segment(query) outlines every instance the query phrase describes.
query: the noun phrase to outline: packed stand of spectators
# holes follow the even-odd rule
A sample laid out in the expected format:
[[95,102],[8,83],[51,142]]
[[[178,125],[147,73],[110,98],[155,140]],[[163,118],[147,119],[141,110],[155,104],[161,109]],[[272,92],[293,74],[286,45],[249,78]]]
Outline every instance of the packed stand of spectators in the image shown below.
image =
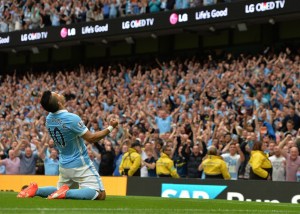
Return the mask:
[[[15,74],[3,76],[1,80],[0,133],[1,174],[37,174],[58,175],[58,154],[53,141],[48,134],[45,125],[46,112],[40,107],[39,98],[42,92],[47,89],[63,93],[67,101],[67,109],[71,112],[78,114],[91,132],[101,130],[108,126],[108,121],[112,118],[119,119],[119,126],[107,137],[96,144],[87,144],[89,155],[101,175],[156,177],[172,177],[203,178],[222,177],[228,179],[266,179],[278,181],[298,181],[300,174],[300,159],[299,155],[300,139],[300,114],[299,110],[300,80],[300,57],[288,49],[277,55],[272,53],[256,56],[242,55],[235,57],[230,53],[220,60],[210,55],[202,60],[196,58],[181,60],[160,61],[156,59],[153,66],[129,66],[121,64],[91,69],[83,66],[67,72],[28,74],[23,76]],[[214,164],[215,168],[209,168]]]
[[[184,9],[192,7],[196,7],[216,4],[218,0],[137,0],[90,0],[86,1],[80,0],[74,0],[70,1],[64,0],[27,0],[23,1],[1,0],[0,3],[0,32],[9,32],[17,30],[31,29],[44,28],[42,27],[67,25],[73,23],[96,21],[110,18],[114,18],[133,15],[137,15],[145,13],[149,13],[179,9]],[[218,1],[221,2],[231,2],[231,0]]]

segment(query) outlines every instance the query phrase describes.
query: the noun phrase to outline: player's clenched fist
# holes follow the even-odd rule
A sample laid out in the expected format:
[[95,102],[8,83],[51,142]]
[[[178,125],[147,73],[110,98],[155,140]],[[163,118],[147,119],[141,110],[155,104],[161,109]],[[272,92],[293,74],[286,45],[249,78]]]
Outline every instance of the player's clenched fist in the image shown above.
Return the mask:
[[110,122],[110,126],[114,127],[114,128],[118,125],[118,121],[114,119],[113,118]]

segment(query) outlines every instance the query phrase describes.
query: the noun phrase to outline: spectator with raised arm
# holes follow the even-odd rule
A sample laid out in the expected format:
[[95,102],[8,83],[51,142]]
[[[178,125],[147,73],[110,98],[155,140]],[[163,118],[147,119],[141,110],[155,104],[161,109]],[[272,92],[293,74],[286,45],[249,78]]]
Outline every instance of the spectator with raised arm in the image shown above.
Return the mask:
[[[228,143],[222,151],[222,155],[221,156],[224,160],[226,163],[228,170],[230,174],[231,180],[237,180],[238,178],[238,171],[241,164],[245,159],[245,157],[243,153],[240,148],[240,146],[238,142],[231,142],[233,143]],[[229,153],[228,151],[229,149]]]
[[197,144],[198,143],[192,143],[191,140],[188,139],[186,144],[184,145],[183,150],[184,156],[186,157],[187,163],[187,177],[190,178],[201,178],[202,176],[202,170],[199,171],[199,170],[198,166],[202,163],[203,159],[206,155],[207,153],[207,149],[206,144],[202,141]]
[[[14,155],[20,158],[20,174],[27,175],[32,174],[34,175],[36,171],[36,162],[38,158],[38,152],[36,151],[32,151],[32,150],[28,141],[24,140],[22,140],[22,141],[18,143],[18,145],[14,151]],[[24,151],[20,151],[20,147],[23,145],[25,148],[25,150]]]
[[0,160],[0,164],[1,166],[5,166],[5,174],[9,174],[13,175],[20,174],[20,161],[19,157],[15,156],[15,154],[14,150],[9,150],[9,157],[2,160]]
[[300,165],[300,159],[298,147],[294,146],[290,148],[289,152],[283,149],[287,142],[292,139],[292,137],[289,133],[280,143],[279,145],[279,149],[281,149],[283,157],[285,157],[286,161],[286,181],[297,181],[297,170],[299,169]]
[[108,140],[104,140],[104,142],[98,143],[95,144],[95,146],[98,150],[101,157],[100,165],[98,171],[99,169],[99,174],[102,176],[112,176],[114,170],[113,165],[115,157],[115,152],[113,148],[112,143]]
[[121,176],[120,171],[119,173],[119,168],[123,157],[126,152],[127,154],[128,150],[128,146],[126,142],[123,142],[121,146],[119,147],[121,147],[119,153],[116,153],[115,159],[114,162],[114,170],[113,175],[116,176]]
[[100,167],[101,158],[101,154],[100,154],[94,150],[93,149],[91,144],[88,144],[87,147],[88,151],[88,155],[93,163],[94,167],[97,169],[101,168]]
[[51,148],[50,151],[50,156],[46,155],[46,150],[47,150],[49,145],[46,142],[41,150],[40,148],[39,154],[40,158],[44,161],[45,175],[59,175],[59,167],[58,152],[55,148]]
[[144,108],[141,108],[142,111],[145,112],[146,115],[151,117],[155,122],[159,130],[159,133],[162,134],[169,132],[171,132],[172,118],[180,109],[179,106],[177,109],[172,112],[169,116],[165,109],[163,109],[159,110],[157,116],[155,116],[155,115]]

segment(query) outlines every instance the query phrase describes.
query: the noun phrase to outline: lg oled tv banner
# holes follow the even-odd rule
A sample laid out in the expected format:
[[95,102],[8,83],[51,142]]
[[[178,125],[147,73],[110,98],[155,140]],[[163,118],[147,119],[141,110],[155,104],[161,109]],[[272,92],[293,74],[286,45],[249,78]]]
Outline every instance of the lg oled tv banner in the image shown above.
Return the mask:
[[146,14],[113,19],[108,19],[96,22],[88,22],[68,25],[57,27],[48,27],[34,30],[18,31],[0,34],[0,47],[11,47],[61,42],[74,40],[81,41],[87,41],[92,38],[106,38],[110,36],[121,35],[132,35],[143,32],[149,32],[149,34],[156,31],[196,26],[235,21],[245,21],[256,18],[266,18],[270,17],[274,18],[281,15],[300,13],[300,5],[298,1],[294,0],[272,0],[262,1],[256,0],[254,1],[242,1],[230,3],[216,4],[216,5],[164,12]]

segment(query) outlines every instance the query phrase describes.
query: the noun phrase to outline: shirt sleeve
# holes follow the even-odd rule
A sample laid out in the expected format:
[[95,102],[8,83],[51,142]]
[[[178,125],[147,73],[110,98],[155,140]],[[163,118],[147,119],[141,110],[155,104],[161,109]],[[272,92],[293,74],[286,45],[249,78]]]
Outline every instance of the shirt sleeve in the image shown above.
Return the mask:
[[49,161],[49,159],[46,155],[43,161],[44,161],[44,164],[47,164]]
[[3,159],[2,161],[2,165],[6,166],[7,162],[7,159]]
[[39,152],[35,151],[33,153],[35,159],[38,159],[39,155],[38,157],[38,153]]
[[179,176],[175,167],[174,166],[173,160],[172,162],[171,160],[168,164],[169,172],[170,170],[170,175],[174,178],[179,178]]
[[267,178],[268,176],[268,172],[266,170],[262,168],[263,160],[264,162],[264,157],[258,156],[260,155],[255,154],[254,156],[253,154],[253,159],[252,164],[251,166],[254,173],[259,176],[263,178]]
[[83,135],[88,131],[88,129],[83,122],[80,117],[74,114],[73,114],[71,123],[71,127],[70,127],[72,131],[76,133],[77,135],[81,137]]
[[20,151],[19,157],[20,159],[24,158],[25,154],[25,152],[24,151]]

